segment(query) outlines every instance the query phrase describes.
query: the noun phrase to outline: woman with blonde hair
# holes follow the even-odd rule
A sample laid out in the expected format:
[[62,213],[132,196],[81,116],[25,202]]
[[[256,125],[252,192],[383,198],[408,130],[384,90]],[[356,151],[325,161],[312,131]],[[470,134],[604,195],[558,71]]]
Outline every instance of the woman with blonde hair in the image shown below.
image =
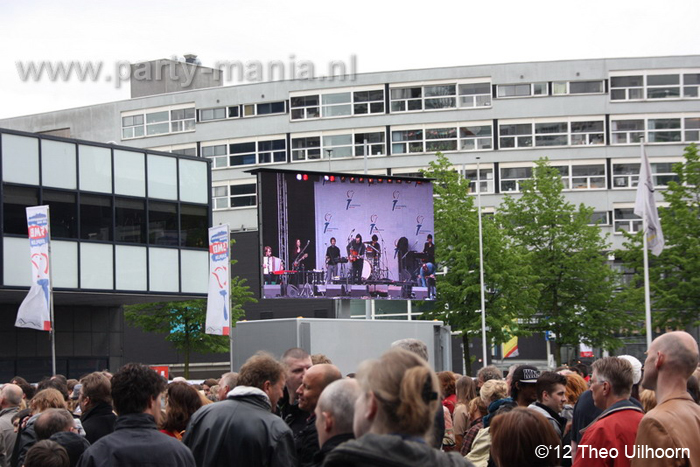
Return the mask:
[[470,415],[468,409],[468,404],[476,395],[476,384],[472,378],[468,376],[463,376],[458,379],[456,383],[456,398],[457,404],[454,411],[453,418],[453,431],[457,448],[460,449],[463,443],[463,438],[470,426]]
[[377,360],[363,362],[357,373],[357,379],[362,391],[355,404],[353,428],[356,439],[342,444],[328,454],[323,465],[328,467],[351,466],[425,466],[448,467],[469,466],[468,462],[456,453],[444,453],[433,448],[426,442],[440,403],[438,398],[439,386],[436,376],[425,361],[413,353],[400,349],[393,349]]

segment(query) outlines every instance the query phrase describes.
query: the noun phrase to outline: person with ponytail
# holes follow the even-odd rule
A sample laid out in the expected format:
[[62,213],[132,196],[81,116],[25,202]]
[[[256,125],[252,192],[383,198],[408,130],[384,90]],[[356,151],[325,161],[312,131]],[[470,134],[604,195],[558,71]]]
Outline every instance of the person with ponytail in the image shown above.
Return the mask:
[[427,443],[433,423],[433,419],[440,402],[438,398],[439,388],[437,377],[425,361],[414,354],[401,349],[393,349],[377,360],[366,361],[361,364],[356,376],[362,390],[356,402],[353,429],[356,439],[342,444],[329,453],[324,462],[323,467],[380,467],[405,466],[468,467],[472,465],[457,453],[445,453],[433,448]]

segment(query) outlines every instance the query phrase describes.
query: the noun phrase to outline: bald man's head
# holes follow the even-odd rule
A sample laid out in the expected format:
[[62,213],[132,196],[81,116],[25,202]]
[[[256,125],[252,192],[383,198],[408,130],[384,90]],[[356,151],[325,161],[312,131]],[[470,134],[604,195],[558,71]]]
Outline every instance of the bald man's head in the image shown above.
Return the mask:
[[676,331],[661,335],[654,340],[647,352],[647,357],[644,364],[644,373],[642,384],[645,389],[657,390],[657,384],[660,373],[669,378],[687,380],[697,367],[699,358],[697,342],[691,335],[683,331]]
[[299,400],[299,408],[307,412],[312,413],[316,406],[320,396],[325,387],[333,382],[342,378],[342,374],[336,366],[329,364],[321,364],[313,366],[307,370],[303,378],[302,383],[297,390],[297,396]]
[[2,397],[1,408],[5,408],[16,407],[21,403],[23,392],[22,388],[14,384],[8,383],[3,386],[1,395]]

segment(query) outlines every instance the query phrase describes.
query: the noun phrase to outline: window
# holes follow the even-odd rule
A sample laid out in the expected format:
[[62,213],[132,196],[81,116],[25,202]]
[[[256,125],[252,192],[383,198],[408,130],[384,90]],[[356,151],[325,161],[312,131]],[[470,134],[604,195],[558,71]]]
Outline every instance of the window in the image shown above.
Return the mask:
[[82,194],[80,201],[80,239],[93,240],[108,241],[112,240],[112,234],[111,229],[112,223],[112,206],[111,197],[103,196]]
[[586,81],[554,82],[552,86],[552,95],[594,94],[604,93],[604,82],[600,80],[595,81]]
[[700,116],[683,117],[665,114],[663,115],[641,116],[627,120],[611,120],[612,144],[638,144],[643,136],[648,143],[688,143],[700,140]]
[[616,233],[624,231],[629,232],[639,232],[642,228],[642,219],[633,212],[634,208],[630,207],[628,208],[617,208],[613,210],[614,222],[614,229]]
[[230,106],[232,107],[228,107],[228,118],[238,118],[240,115],[240,110],[239,106]]
[[491,106],[491,82],[481,82],[479,83],[467,83],[458,85],[459,95],[459,108],[484,107]]
[[244,112],[244,117],[258,116],[275,114],[279,114],[286,113],[286,105],[285,101],[279,101],[277,102],[264,103],[254,104],[247,104],[243,106]]
[[149,201],[149,243],[153,245],[164,245],[175,246],[179,245],[178,214],[177,205],[174,203]]
[[291,97],[290,102],[291,120],[318,118],[320,117],[319,99],[319,95],[311,95],[307,96]]
[[573,164],[557,167],[560,171],[565,189],[570,190],[606,189],[606,179],[605,177],[606,171],[604,162],[599,163],[581,164]]
[[212,159],[212,167],[215,168],[228,167],[227,148],[225,144],[217,144],[219,145],[207,146],[202,146],[201,150],[203,157],[208,157]]
[[477,180],[481,181],[479,188],[482,194],[487,193],[494,193],[494,186],[493,167],[480,167],[478,173],[476,167],[472,167],[470,168],[466,168],[464,172],[464,178],[469,181],[469,192],[475,194],[477,193]]
[[452,84],[448,85],[439,85],[423,86],[424,106],[425,110],[439,109],[452,108],[456,108],[456,85]]
[[425,129],[426,145],[426,152],[438,152],[453,151],[457,150],[457,128],[440,128],[436,129]]
[[292,148],[292,161],[315,160],[321,158],[320,135],[311,137],[293,138],[291,142]]
[[[122,139],[127,139],[148,136],[155,136],[165,134],[191,131],[195,131],[195,107],[166,108],[144,110],[142,111],[132,111],[122,114]],[[216,109],[210,109],[210,113],[205,112],[205,116],[209,116],[213,118]]]
[[324,117],[347,116],[352,115],[352,103],[351,101],[352,97],[350,92],[345,92],[343,93],[325,94],[321,96],[322,100],[322,111],[321,115]]
[[532,128],[532,123],[525,123],[523,124],[505,124],[499,125],[500,147],[503,148],[515,148],[532,147],[533,143]]
[[505,85],[497,85],[497,95],[499,98],[520,97],[543,96],[547,95],[547,82],[542,82],[538,83],[529,83]]
[[626,144],[639,143],[644,134],[644,119],[634,119],[632,120],[615,120],[611,121],[611,132],[612,144]]
[[227,115],[226,107],[222,107],[218,108],[208,109],[203,109],[199,111],[200,115],[200,121],[203,122],[225,119]]
[[694,70],[688,73],[677,72],[658,74],[646,74],[642,72],[637,72],[632,75],[620,76],[611,76],[611,100],[615,101],[630,100],[647,100],[693,98],[699,98],[698,87],[700,80],[700,74]]
[[204,248],[208,246],[208,225],[209,225],[207,208],[202,206],[198,206],[183,204],[181,207],[181,245],[187,247],[200,248]]
[[14,186],[5,184],[3,188],[3,225],[4,233],[21,235],[26,238],[28,230],[27,227],[26,208],[32,206],[37,206],[39,203],[38,191],[36,188],[21,186]]
[[459,145],[461,151],[471,151],[492,149],[493,143],[492,126],[490,125],[478,125],[462,126],[459,128],[460,136],[459,134],[460,141]]
[[[634,162],[613,162],[612,166],[613,176],[613,188],[633,188],[637,186],[639,177],[640,167],[640,162]],[[670,181],[674,181],[678,182],[678,177],[673,171],[673,165],[681,160],[677,160],[664,162],[650,162],[650,166],[652,174],[652,180],[655,187],[666,187]]]
[[197,155],[197,151],[196,147],[191,147],[189,148],[183,148],[173,149],[170,153],[181,155],[196,157]]
[[357,91],[353,93],[354,103],[354,114],[357,115],[367,114],[384,113],[384,90],[374,90],[372,91]]
[[566,146],[568,143],[568,122],[550,122],[546,123],[535,123],[535,146],[541,147],[544,146]]
[[500,183],[501,192],[520,192],[520,183],[524,180],[532,179],[532,167],[514,167],[510,168],[501,166],[500,171],[501,178]]
[[229,159],[230,166],[234,167],[242,165],[252,165],[256,163],[256,142],[247,142],[245,143],[229,144],[229,152],[231,155]]
[[368,156],[381,155],[385,155],[385,134],[382,130],[381,132],[371,132],[340,134],[323,134],[323,157],[329,156],[332,158],[354,157],[353,156],[363,157],[365,149],[365,141],[367,142]]
[[603,211],[599,212],[593,212],[587,225],[594,225],[605,226],[610,225],[610,213],[607,211]]
[[226,186],[217,186],[213,187],[213,191],[214,209],[221,209],[256,206],[257,202],[256,189],[256,183],[251,184],[241,184]]
[[355,147],[355,155],[360,157],[364,156],[365,146],[365,141],[367,142],[368,150],[368,156],[377,155],[382,155],[386,154],[385,143],[385,132],[355,133],[354,137]]
[[423,137],[423,129],[416,129],[414,130],[408,130],[392,131],[392,154],[397,154],[420,153],[424,152]]
[[[78,213],[77,197],[75,193],[55,190],[44,189],[42,196],[43,203],[50,205],[51,229],[51,234],[52,238],[78,238],[77,212]],[[25,234],[26,232],[26,222],[25,224]]]
[[275,139],[277,140],[261,141],[257,141],[258,149],[258,164],[273,163],[277,163],[286,162],[286,139]]
[[134,116],[122,117],[122,139],[135,138],[144,136],[144,119],[143,115],[132,115]]
[[146,244],[146,219],[145,202],[139,199],[123,198],[116,198],[115,203],[116,224],[115,225],[115,241],[120,242]]
[[396,112],[415,111],[422,110],[422,89],[420,86],[414,87],[394,88],[390,90],[391,102],[391,112]]
[[580,122],[571,122],[571,145],[600,145],[605,144],[604,129],[604,121],[582,121]]

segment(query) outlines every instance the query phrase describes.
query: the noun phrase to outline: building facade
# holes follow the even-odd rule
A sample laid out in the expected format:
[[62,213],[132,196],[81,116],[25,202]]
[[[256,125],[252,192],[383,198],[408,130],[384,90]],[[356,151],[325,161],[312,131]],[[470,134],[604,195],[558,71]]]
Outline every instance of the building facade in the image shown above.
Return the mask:
[[19,374],[34,380],[50,373],[48,333],[13,327],[18,307],[31,283],[31,268],[25,207],[48,204],[50,211],[52,283],[54,292],[57,366],[60,373],[76,378],[87,371],[121,366],[139,344],[126,336],[121,305],[155,301],[168,301],[205,297],[208,286],[208,249],[207,230],[211,222],[209,161],[203,159],[29,133],[0,130],[0,158],[2,162],[1,211],[0,326],[0,375],[5,381]]
[[[214,224],[229,223],[239,243],[237,273],[247,278],[254,289],[259,283],[259,245],[251,232],[258,230],[256,179],[245,171],[258,167],[337,172],[367,172],[374,175],[417,175],[441,150],[471,184],[474,194],[479,186],[486,210],[496,211],[505,194],[518,194],[521,181],[530,177],[536,161],[545,156],[562,173],[567,199],[576,204],[583,203],[594,208],[593,219],[610,238],[612,249],[622,247],[622,232],[641,229],[641,220],[632,213],[638,176],[641,138],[646,142],[656,186],[662,188],[674,177],[670,167],[681,160],[685,145],[700,141],[700,55],[684,56],[533,62],[369,73],[322,79],[271,82],[170,92],[99,105],[0,120],[0,127],[37,132],[55,132],[94,141],[110,141],[141,150],[156,150],[210,159]],[[249,319],[300,315],[324,317],[333,314],[333,305],[301,302],[286,307],[265,302],[247,307]],[[382,304],[369,312],[377,317],[406,317],[406,305]],[[352,303],[352,315],[365,316],[364,304]]]

